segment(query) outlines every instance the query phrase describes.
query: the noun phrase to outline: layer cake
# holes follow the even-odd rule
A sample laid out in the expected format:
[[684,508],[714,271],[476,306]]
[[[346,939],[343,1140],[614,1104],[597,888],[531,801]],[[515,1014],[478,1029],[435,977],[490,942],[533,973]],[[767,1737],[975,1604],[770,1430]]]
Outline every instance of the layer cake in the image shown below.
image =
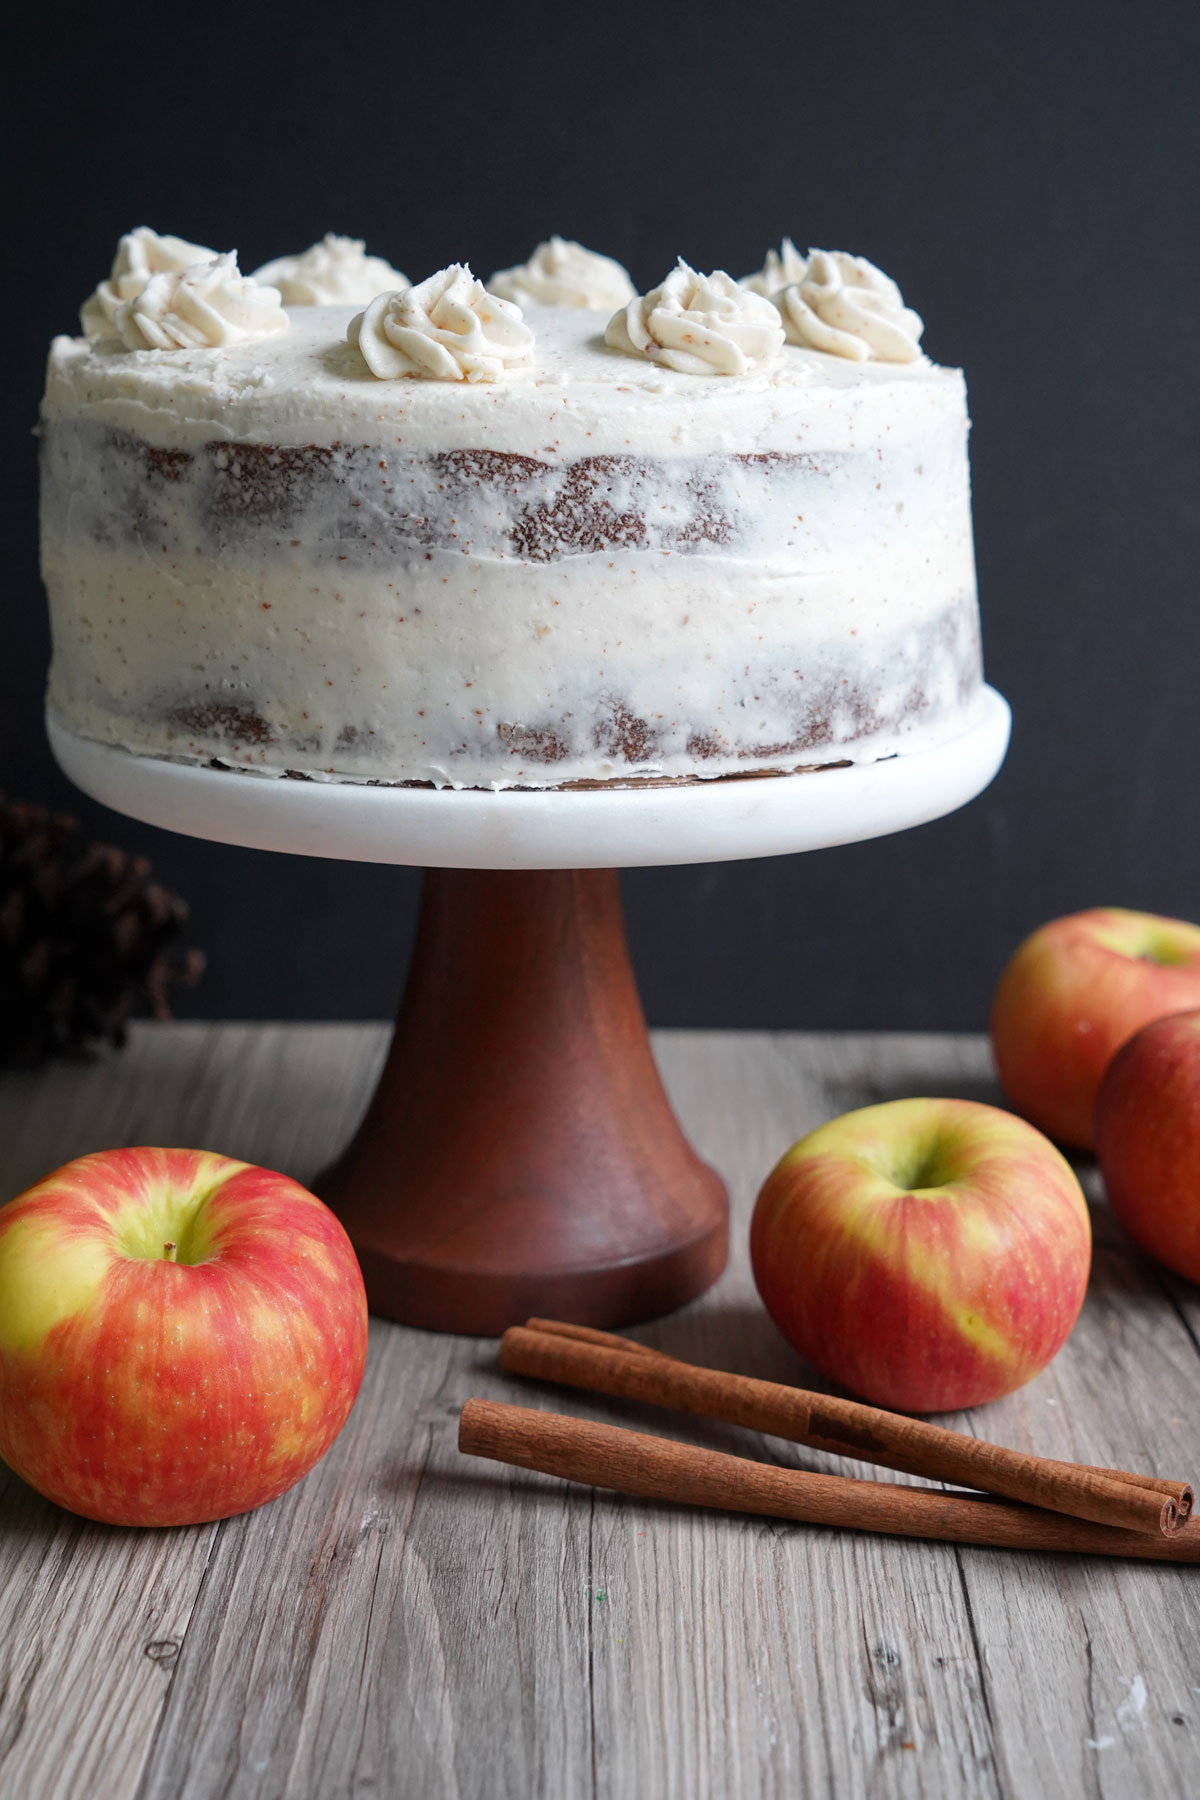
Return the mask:
[[[487,787],[722,777],[883,758],[947,741],[971,724],[982,691],[962,375],[923,358],[821,348],[845,314],[795,284],[776,300],[696,275],[610,313],[581,303],[516,305],[451,271],[371,304],[290,304],[217,258],[185,307],[177,268],[111,313],[93,336],[54,340],[42,416],[42,554],[54,639],[48,707],[71,732],[136,752],[309,778]],[[499,376],[420,378],[457,344],[456,304],[485,350],[503,338]],[[559,269],[542,286],[563,299]]]

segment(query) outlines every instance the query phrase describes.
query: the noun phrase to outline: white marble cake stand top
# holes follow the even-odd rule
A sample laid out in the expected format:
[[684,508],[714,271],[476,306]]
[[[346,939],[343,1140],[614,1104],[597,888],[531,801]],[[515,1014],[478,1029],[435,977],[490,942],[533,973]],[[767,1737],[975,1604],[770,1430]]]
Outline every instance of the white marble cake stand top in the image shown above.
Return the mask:
[[233,845],[338,859],[461,869],[536,869],[646,866],[754,858],[818,849],[877,837],[931,821],[967,803],[988,785],[1004,760],[1011,716],[1003,696],[986,687],[979,718],[964,734],[933,749],[876,762],[778,777],[729,779],[691,784],[559,791],[426,789],[276,778],[137,755],[79,738],[48,718],[49,743],[62,769],[86,794],[120,812],[160,827]]

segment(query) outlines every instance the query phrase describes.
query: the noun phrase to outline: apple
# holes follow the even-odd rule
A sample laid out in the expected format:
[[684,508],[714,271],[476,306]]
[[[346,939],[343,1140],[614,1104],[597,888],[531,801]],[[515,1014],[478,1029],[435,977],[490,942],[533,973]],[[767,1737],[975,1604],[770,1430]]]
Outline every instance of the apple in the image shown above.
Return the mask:
[[215,1520],[260,1506],[293,1486],[326,1451],[345,1422],[362,1381],[368,1313],[361,1273],[344,1229],[321,1202],[288,1177],[210,1153],[135,1147],[102,1152],[70,1162],[0,1209],[0,1456],[40,1494],[86,1517],[118,1525],[176,1525]]
[[1097,1151],[1110,1205],[1130,1235],[1153,1256],[1191,1281],[1200,1282],[1200,1010],[1162,1018],[1146,1026],[1120,1049],[1106,1072],[1097,1099],[1095,1129]]
[[1041,927],[1020,945],[1000,977],[991,1011],[991,1034],[1001,1085],[1014,1108],[1058,1141],[1084,1149],[1093,1148],[1093,1117],[1099,1084],[1113,1055],[1137,1030],[1157,1017],[1200,1006],[1200,927],[1177,920],[1116,908],[1101,908],[1066,916]]
[[1066,1160],[1034,1127],[997,1108],[957,1099],[904,1099],[856,1110],[819,1127],[785,1154],[759,1192],[751,1227],[751,1259],[759,1292],[771,1317],[800,1354],[833,1380],[873,1403],[896,1410],[924,1412],[962,1409],[993,1399],[1027,1382],[1053,1358],[1071,1331],[1083,1301],[1090,1265],[1090,1221],[1083,1193]]

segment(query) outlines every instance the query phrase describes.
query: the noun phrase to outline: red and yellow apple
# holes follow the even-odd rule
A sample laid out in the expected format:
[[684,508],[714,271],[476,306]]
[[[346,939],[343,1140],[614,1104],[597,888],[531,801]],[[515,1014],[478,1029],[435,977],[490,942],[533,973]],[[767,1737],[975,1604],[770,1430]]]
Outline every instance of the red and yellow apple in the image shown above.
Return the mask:
[[1142,1029],[1118,1051],[1104,1077],[1097,1100],[1095,1130],[1097,1151],[1111,1207],[1132,1237],[1156,1258],[1191,1281],[1200,1282],[1200,1010],[1158,1019]]
[[214,1520],[256,1507],[287,1491],[323,1455],[343,1426],[362,1382],[368,1312],[359,1266],[341,1224],[319,1200],[284,1175],[203,1152],[138,1148],[93,1154],[70,1162],[0,1210],[0,1456],[39,1493],[86,1517],[115,1524],[170,1525]]
[[1057,919],[1038,929],[1020,945],[1000,977],[991,1011],[991,1034],[1001,1084],[1014,1108],[1057,1141],[1082,1148],[1093,1147],[1093,1117],[1099,1084],[1114,1053],[1135,1032],[1155,1018],[1200,1005],[1200,927],[1182,921],[1116,908],[1100,908]]
[[956,1099],[905,1099],[853,1111],[818,1128],[785,1154],[759,1193],[751,1228],[751,1258],[758,1289],[771,1317],[801,1355],[832,1379],[876,1405],[907,1411],[945,1411],[987,1402],[1029,1381],[1053,1358],[1071,1331],[1083,1301],[1090,1266],[1091,1238],[1088,1210],[1078,1182],[1062,1155],[1034,1127],[996,1108]]

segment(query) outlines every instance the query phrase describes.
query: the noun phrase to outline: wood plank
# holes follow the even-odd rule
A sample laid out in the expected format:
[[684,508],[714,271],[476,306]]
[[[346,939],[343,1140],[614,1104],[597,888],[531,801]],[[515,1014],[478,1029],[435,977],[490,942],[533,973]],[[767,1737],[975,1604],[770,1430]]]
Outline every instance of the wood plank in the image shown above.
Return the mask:
[[378,1321],[373,1326],[368,1378],[351,1423],[319,1469],[275,1507],[225,1528],[213,1560],[211,1603],[194,1621],[179,1661],[170,1712],[156,1743],[142,1791],[145,1796],[334,1795],[364,1791],[391,1795],[572,1794],[590,1763],[586,1644],[582,1630],[591,1502],[588,1494],[518,1495],[507,1480],[463,1475],[455,1443],[458,1409],[467,1390],[500,1390],[489,1345],[482,1371],[475,1342],[418,1334]]
[[[1200,1790],[1199,1710],[1200,1618],[1192,1572],[1060,1558],[1027,1559],[981,1550],[956,1551],[979,1653],[999,1768],[1005,1792],[1053,1797],[1103,1791],[1191,1796]],[[1045,1373],[1018,1393],[951,1424],[1038,1453],[1193,1477],[1200,1476],[1200,1429],[1188,1398],[1197,1383],[1196,1344],[1166,1296],[1162,1272],[1134,1252],[1102,1202],[1102,1187],[1090,1163],[1080,1165],[1093,1207],[1095,1247],[1092,1279],[1080,1322],[1062,1353]],[[982,1041],[911,1039],[898,1043],[837,1041],[831,1095],[838,1111],[850,1096],[839,1084],[861,1054],[872,1097],[884,1097],[899,1080],[909,1091],[960,1092],[989,1100],[987,1053]]]
[[[830,1546],[768,1525],[632,1508],[539,1479],[463,1465],[453,1444],[458,1408],[469,1392],[502,1397],[514,1387],[495,1370],[493,1348],[375,1324],[368,1382],[354,1419],[326,1462],[277,1507],[222,1530],[202,1611],[190,1629],[142,1790],[144,1796],[345,1793],[363,1787],[423,1795],[734,1792],[761,1773],[854,1771],[856,1738],[884,1771],[877,1792],[913,1792],[906,1719],[928,1715],[968,1768],[987,1762],[985,1714],[971,1683],[973,1652],[955,1564],[922,1547],[920,1582],[945,1624],[941,1665],[910,1649],[902,1562],[893,1556],[889,1580],[875,1580],[881,1546],[848,1539],[834,1555],[843,1603],[858,1594],[855,1658],[847,1671],[836,1653],[813,1665],[808,1594],[829,1579]],[[766,1143],[780,1129],[733,1084],[733,1102],[711,1110],[725,1047],[682,1037],[665,1050],[682,1101],[720,1121],[713,1150],[728,1173],[737,1165],[742,1199],[782,1145]],[[678,1322],[704,1332],[718,1360],[736,1360],[747,1336],[772,1359],[788,1355],[761,1318],[740,1256],[740,1276]],[[822,1717],[821,1677],[852,1714],[834,1730]],[[746,1591],[761,1593],[759,1636],[742,1618]],[[534,1404],[570,1408],[572,1401],[548,1390],[524,1390]],[[793,1071],[766,1046],[774,1076],[790,1091]],[[925,1791],[961,1792],[957,1766],[946,1763],[944,1782]],[[291,1077],[282,1084],[290,1106],[304,1097]],[[753,1090],[762,1082],[761,1057],[747,1069]]]
[[[597,1496],[595,1582],[607,1595],[593,1660],[599,1795],[832,1794],[990,1796],[999,1792],[970,1621],[953,1552],[760,1521],[692,1514]],[[776,1380],[819,1382],[778,1335],[758,1303],[745,1253],[749,1208],[766,1172],[796,1137],[858,1098],[858,1058],[837,1039],[782,1040],[761,1035],[662,1034],[657,1045],[668,1088],[692,1139],[729,1179],[735,1220],[731,1269],[703,1301],[639,1334],[672,1353]],[[813,1466],[849,1468],[750,1434],[615,1402],[611,1410],[592,1402],[586,1409],[748,1454]],[[831,1110],[827,1081],[847,1090]]]
[[[171,1675],[218,1532],[212,1525],[170,1534],[122,1531],[89,1524],[45,1503],[0,1465],[0,1617],[0,1794],[18,1800],[134,1790],[169,1691]],[[213,1047],[210,1034],[190,1034],[157,1041],[138,1039],[127,1058],[112,1063],[6,1075],[0,1086],[0,1197],[8,1199],[61,1160],[115,1140],[121,1123],[137,1135],[145,1114],[150,1065],[159,1061],[185,1086]],[[155,1105],[169,1104],[168,1095],[156,1087]]]
[[[111,1529],[79,1520],[43,1501],[0,1464],[0,1796],[13,1800],[132,1794],[138,1784],[176,1673],[177,1658],[224,1527],[207,1526],[169,1533]],[[333,1040],[309,1033],[182,1025],[136,1032],[127,1053],[90,1064],[59,1065],[35,1072],[6,1073],[0,1085],[0,1197],[7,1199],[65,1160],[96,1148],[150,1142],[209,1144],[251,1157],[268,1146],[284,1161],[290,1149],[280,1122],[265,1136],[263,1098],[290,1081],[309,1090],[289,1129],[299,1158],[318,1158],[326,1141],[349,1130],[387,1038],[384,1030],[328,1028]]]
[[[1195,1572],[1140,1566],[1046,1558],[1039,1583],[991,1552],[962,1557],[964,1579],[978,1633],[989,1700],[997,1726],[997,1754],[1010,1791],[1055,1797],[1094,1792],[1160,1795],[1192,1800],[1200,1788],[1200,1607]],[[1192,1399],[1198,1380],[1196,1345],[1167,1296],[1162,1272],[1134,1250],[1101,1200],[1101,1186],[1093,1169],[1083,1170],[1093,1205],[1094,1269],[1081,1320],[1063,1352],[1037,1382],[972,1417],[971,1427],[1035,1452],[1200,1479],[1200,1432]]]
[[[457,1408],[469,1393],[611,1418],[809,1466],[850,1467],[727,1429],[513,1381],[499,1374],[491,1344],[414,1333],[377,1320],[361,1402],[333,1451],[294,1493],[259,1513],[194,1533],[106,1533],[46,1507],[8,1476],[0,1484],[0,1611],[11,1626],[0,1645],[0,1793],[5,1799],[275,1795],[586,1796],[792,1794],[973,1796],[1200,1792],[1196,1753],[1200,1626],[1187,1571],[913,1545],[644,1505],[463,1461],[454,1447]],[[387,1042],[380,1027],[176,1027],[139,1033],[127,1058],[96,1067],[48,1071],[0,1085],[0,1176],[8,1193],[80,1150],[117,1142],[192,1141],[310,1177],[353,1126]],[[748,1209],[759,1181],[794,1137],[836,1111],[899,1094],[947,1091],[994,1099],[983,1041],[930,1037],[668,1033],[657,1040],[664,1075],[688,1130],[731,1182],[736,1214],[732,1268],[708,1297],[644,1333],[674,1353],[783,1380],[814,1380],[769,1323],[755,1296],[744,1251]],[[1195,1409],[1180,1403],[1199,1373],[1186,1296],[1171,1301],[1152,1266],[1130,1257],[1101,1209],[1095,1279],[1080,1327],[1053,1367],[1021,1393],[961,1422],[1003,1442],[1188,1475],[1200,1461]],[[146,1657],[150,1630],[182,1648]]]
[[0,1794],[8,1800],[70,1800],[73,1796],[133,1793],[140,1778],[152,1734],[167,1700],[174,1663],[187,1629],[218,1530],[211,1525],[165,1535],[108,1529],[76,1519],[45,1502],[0,1465]]

